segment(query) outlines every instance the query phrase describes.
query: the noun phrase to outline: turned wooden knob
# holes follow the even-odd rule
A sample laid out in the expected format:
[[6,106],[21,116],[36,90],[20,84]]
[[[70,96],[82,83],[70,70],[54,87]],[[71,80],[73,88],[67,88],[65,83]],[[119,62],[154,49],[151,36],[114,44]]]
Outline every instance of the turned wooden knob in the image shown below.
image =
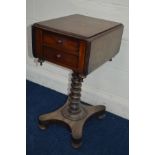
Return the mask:
[[56,56],[57,58],[61,58],[61,54],[57,54]]
[[60,44],[64,43],[63,42],[60,38],[57,42]]

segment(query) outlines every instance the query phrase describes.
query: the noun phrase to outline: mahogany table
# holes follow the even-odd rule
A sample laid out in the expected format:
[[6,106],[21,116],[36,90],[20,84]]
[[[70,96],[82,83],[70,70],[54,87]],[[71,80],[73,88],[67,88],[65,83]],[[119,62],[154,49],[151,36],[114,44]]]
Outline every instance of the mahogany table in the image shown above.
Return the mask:
[[100,117],[104,115],[105,111],[105,106],[101,105],[93,106],[86,104],[82,104],[80,99],[81,93],[81,88],[83,79],[90,73],[107,61],[111,61],[114,56],[119,52],[123,30],[123,25],[119,23],[90,17],[76,14],[72,15],[59,18],[36,23],[32,27],[33,56],[37,58],[41,65],[45,61],[51,62],[68,68],[73,71],[71,82],[71,86],[70,93],[66,102],[62,107],[53,112],[45,114],[39,116],[39,125],[41,129],[46,129],[50,123],[54,123],[59,122],[65,123],[71,129],[72,141],[72,146],[76,148],[80,147],[82,139],[82,134],[83,128],[85,123],[91,116],[96,115]]

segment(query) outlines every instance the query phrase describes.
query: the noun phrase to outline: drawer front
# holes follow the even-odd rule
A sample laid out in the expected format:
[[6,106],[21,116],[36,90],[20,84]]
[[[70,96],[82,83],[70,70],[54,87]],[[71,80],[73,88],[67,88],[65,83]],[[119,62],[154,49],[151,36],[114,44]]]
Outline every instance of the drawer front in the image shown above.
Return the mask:
[[71,53],[77,55],[78,55],[78,47],[79,45],[78,40],[72,38],[66,37],[58,34],[54,34],[49,32],[44,31],[46,32],[43,32],[43,44],[47,46],[51,47],[55,49],[65,51],[69,53]]
[[59,51],[55,49],[44,46],[43,47],[43,54],[44,60],[46,60],[62,66],[67,67],[71,69],[77,70],[78,64],[78,57],[74,55],[70,54],[60,51]]

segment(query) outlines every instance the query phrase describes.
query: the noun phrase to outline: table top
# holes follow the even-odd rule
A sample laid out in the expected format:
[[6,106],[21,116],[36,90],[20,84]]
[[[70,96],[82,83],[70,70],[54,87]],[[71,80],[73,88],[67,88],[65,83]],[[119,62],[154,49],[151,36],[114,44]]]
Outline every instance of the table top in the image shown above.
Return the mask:
[[105,20],[91,17],[86,16],[77,14],[72,14],[74,15],[71,15],[54,19],[44,21],[36,23],[35,25],[38,27],[44,28],[48,30],[55,31],[64,34],[68,34],[77,37],[81,37],[86,39],[97,35],[101,33],[116,27],[121,25],[121,24],[116,22],[110,21]]
[[33,24],[32,29],[33,39],[33,46],[34,56],[40,59],[48,61],[71,69],[76,72],[86,76],[88,74],[113,57],[118,53],[120,47],[123,30],[123,24],[96,18],[75,14],[73,15],[67,16],[59,18],[40,22]]

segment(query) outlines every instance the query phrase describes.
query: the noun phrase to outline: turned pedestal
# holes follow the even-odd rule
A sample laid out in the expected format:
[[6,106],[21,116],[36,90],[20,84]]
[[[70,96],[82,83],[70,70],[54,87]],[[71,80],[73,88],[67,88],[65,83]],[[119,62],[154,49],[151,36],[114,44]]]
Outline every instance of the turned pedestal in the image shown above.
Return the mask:
[[83,79],[83,77],[78,74],[74,73],[72,75],[72,80],[70,94],[65,104],[60,108],[56,110],[56,111],[41,115],[39,118],[39,126],[41,129],[45,129],[52,123],[60,122],[64,123],[69,126],[70,130],[71,130],[72,140],[72,145],[74,148],[78,148],[81,145],[83,128],[86,121],[92,116],[96,114],[99,118],[103,117],[105,112],[105,106],[100,106],[102,105],[96,106],[92,106],[84,104],[81,104],[80,95],[81,97],[81,87]]

